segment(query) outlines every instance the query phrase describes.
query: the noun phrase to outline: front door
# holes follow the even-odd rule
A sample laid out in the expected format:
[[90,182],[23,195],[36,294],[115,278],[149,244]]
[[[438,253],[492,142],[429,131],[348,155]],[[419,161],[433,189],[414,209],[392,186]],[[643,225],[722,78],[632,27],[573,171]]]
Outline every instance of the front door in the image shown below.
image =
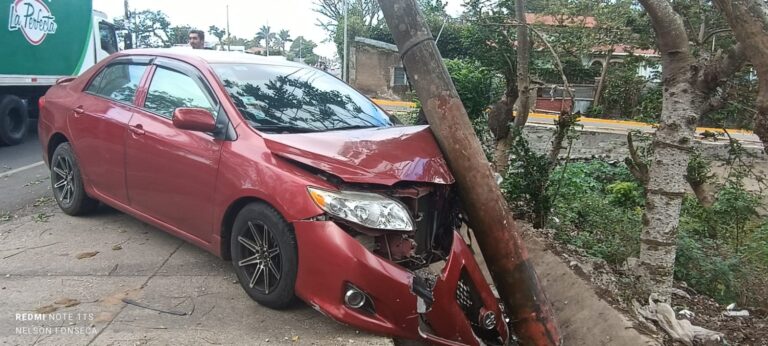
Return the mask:
[[156,67],[149,83],[146,97],[142,109],[134,114],[129,123],[129,133],[126,143],[126,176],[130,203],[132,207],[207,243],[212,240],[214,195],[222,141],[214,138],[211,134],[179,129],[172,124],[173,111],[179,107],[205,108],[215,115],[218,104],[203,79],[189,67],[176,63],[165,66],[161,65]]

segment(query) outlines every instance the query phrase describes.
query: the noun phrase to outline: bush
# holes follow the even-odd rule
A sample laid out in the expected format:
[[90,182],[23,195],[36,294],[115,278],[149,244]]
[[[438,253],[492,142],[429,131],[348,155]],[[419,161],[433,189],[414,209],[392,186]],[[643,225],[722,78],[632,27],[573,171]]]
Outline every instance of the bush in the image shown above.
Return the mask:
[[686,198],[681,213],[675,274],[676,279],[685,281],[693,288],[714,298],[722,303],[738,302],[743,305],[755,305],[768,308],[768,218],[760,218],[756,210],[760,204],[758,195],[744,190],[742,186],[734,182],[729,182],[719,192],[715,202],[710,209],[705,209],[693,198]]
[[[678,243],[675,278],[687,282],[690,287],[723,303],[737,302],[742,305],[768,307],[768,218],[760,218],[756,210],[760,207],[759,195],[745,190],[736,179],[722,186],[713,205],[708,209],[701,206],[695,197],[685,197],[678,229]],[[550,193],[553,205],[551,226],[556,230],[555,240],[583,249],[587,255],[601,258],[614,265],[621,265],[629,257],[638,255],[644,203],[643,189],[622,165],[614,165],[601,161],[570,164],[564,172],[561,166],[551,174]],[[556,197],[552,192],[558,183],[560,192]]]
[[500,98],[504,90],[503,84],[493,71],[483,66],[478,62],[473,60],[454,60],[446,59],[444,62],[463,104],[469,116],[473,120],[479,118],[487,107]]
[[639,236],[641,228],[642,204],[642,190],[623,165],[615,165],[602,161],[597,160],[589,162],[571,164],[567,167],[558,167],[553,173],[551,178],[557,182],[550,188],[553,194],[558,190],[554,205],[552,226],[556,231],[556,240],[581,248],[589,255],[604,259],[609,263],[617,265],[623,263],[629,256],[636,256],[639,249]]
[[511,134],[513,141],[510,150],[510,162],[501,187],[506,198],[516,217],[526,219],[532,222],[536,228],[544,227],[551,208],[550,194],[548,190],[549,182],[549,163],[546,156],[535,153],[530,147],[526,139],[518,129]]

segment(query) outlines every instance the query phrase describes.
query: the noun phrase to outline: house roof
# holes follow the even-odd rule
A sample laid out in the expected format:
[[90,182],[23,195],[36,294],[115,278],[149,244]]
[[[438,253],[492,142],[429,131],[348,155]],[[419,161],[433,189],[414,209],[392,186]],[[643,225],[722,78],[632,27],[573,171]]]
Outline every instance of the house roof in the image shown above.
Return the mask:
[[398,49],[396,45],[388,43],[367,38],[361,37],[355,37],[354,41],[360,43],[371,46],[388,50],[396,52],[398,52]]

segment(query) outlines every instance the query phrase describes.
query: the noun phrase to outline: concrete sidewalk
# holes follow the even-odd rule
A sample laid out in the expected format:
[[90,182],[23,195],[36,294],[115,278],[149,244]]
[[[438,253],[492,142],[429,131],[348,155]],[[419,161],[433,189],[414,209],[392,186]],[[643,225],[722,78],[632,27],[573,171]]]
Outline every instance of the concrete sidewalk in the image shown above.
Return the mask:
[[[10,221],[0,222],[0,305],[0,342],[4,345],[28,344],[107,345],[156,345],[333,344],[392,345],[391,339],[371,335],[337,323],[303,304],[286,311],[277,311],[264,308],[248,298],[238,283],[230,264],[196,247],[110,208],[102,207],[97,214],[86,217],[70,217],[59,212],[54,201],[48,200],[33,213]],[[141,307],[124,303],[122,298],[128,298],[146,306]]]

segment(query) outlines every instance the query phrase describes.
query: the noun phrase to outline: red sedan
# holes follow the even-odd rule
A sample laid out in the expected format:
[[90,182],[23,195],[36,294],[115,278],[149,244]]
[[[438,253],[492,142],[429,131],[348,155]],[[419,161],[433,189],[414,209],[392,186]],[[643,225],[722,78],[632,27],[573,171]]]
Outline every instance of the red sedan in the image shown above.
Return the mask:
[[50,171],[55,198],[64,213],[82,216],[103,202],[232,262],[240,283],[251,299],[271,308],[287,307],[296,297],[340,322],[377,333],[440,344],[504,344],[510,335],[498,303],[458,230],[462,225],[461,212],[452,177],[428,127],[402,125],[348,85],[323,72],[305,65],[237,53],[176,49],[167,50],[133,50],[115,54],[78,77],[60,80],[40,101],[39,136]]

